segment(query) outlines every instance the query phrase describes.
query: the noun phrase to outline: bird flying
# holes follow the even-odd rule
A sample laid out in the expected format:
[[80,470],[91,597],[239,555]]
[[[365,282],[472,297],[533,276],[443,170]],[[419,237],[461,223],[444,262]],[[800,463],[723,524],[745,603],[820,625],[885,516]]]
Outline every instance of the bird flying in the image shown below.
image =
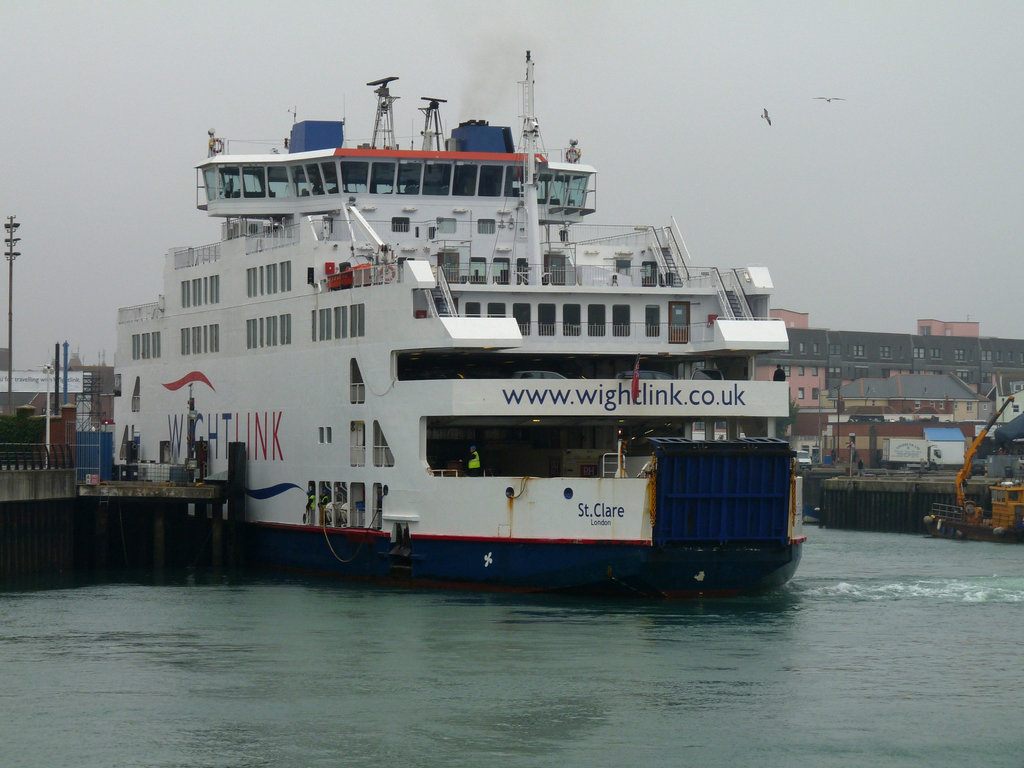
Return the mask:
[[761,116],[762,118],[766,120],[769,126],[771,126],[771,119],[766,108],[763,108],[763,112]]
[[821,100],[825,100],[828,102],[835,100],[847,100],[842,97],[813,97],[813,99]]

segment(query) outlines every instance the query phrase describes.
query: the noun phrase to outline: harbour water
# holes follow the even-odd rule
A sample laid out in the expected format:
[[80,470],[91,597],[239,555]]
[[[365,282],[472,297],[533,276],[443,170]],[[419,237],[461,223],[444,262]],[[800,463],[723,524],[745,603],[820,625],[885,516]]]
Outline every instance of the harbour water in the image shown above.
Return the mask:
[[192,572],[0,587],[0,766],[48,766],[669,766],[1023,766],[1020,696],[1024,676],[1019,633],[1024,613],[1024,548],[812,528],[800,570],[792,584],[773,594],[737,600],[669,603],[378,589],[301,577]]

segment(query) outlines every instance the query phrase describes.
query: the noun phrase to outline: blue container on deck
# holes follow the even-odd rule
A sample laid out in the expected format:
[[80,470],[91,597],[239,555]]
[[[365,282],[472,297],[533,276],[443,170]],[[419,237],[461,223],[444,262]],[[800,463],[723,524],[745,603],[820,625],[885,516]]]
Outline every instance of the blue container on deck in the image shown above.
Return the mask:
[[510,127],[491,126],[485,121],[481,120],[465,121],[452,131],[452,138],[455,142],[455,150],[462,152],[495,153],[514,153],[514,143]]
[[289,144],[289,153],[294,153],[317,150],[338,148],[343,145],[344,133],[344,121],[320,121],[306,120],[293,124]]

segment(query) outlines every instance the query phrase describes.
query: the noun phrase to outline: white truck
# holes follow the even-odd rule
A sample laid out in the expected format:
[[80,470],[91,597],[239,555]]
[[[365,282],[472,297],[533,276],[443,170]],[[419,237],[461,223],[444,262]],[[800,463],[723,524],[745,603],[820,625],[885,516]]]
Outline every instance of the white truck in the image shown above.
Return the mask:
[[939,443],[923,438],[895,438],[883,438],[882,451],[883,464],[891,468],[905,468],[910,467],[935,468],[945,466],[961,466],[964,460],[964,447],[962,443],[945,442]]

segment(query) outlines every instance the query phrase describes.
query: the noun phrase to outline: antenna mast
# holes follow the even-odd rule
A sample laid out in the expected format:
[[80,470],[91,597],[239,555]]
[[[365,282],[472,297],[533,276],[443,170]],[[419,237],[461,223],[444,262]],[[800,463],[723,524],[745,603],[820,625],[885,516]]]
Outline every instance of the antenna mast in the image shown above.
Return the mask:
[[381,140],[380,148],[395,148],[395,141],[393,124],[392,103],[400,97],[392,97],[388,87],[389,83],[400,78],[394,76],[390,76],[366,83],[370,86],[377,86],[374,91],[378,98],[378,102],[371,144],[371,148],[378,148],[378,136]]
[[439,116],[439,103],[447,103],[446,99],[426,97],[420,99],[428,102],[428,106],[418,108],[425,116],[424,128],[421,134],[423,136],[422,151],[428,151],[442,150],[441,142],[443,134]]

